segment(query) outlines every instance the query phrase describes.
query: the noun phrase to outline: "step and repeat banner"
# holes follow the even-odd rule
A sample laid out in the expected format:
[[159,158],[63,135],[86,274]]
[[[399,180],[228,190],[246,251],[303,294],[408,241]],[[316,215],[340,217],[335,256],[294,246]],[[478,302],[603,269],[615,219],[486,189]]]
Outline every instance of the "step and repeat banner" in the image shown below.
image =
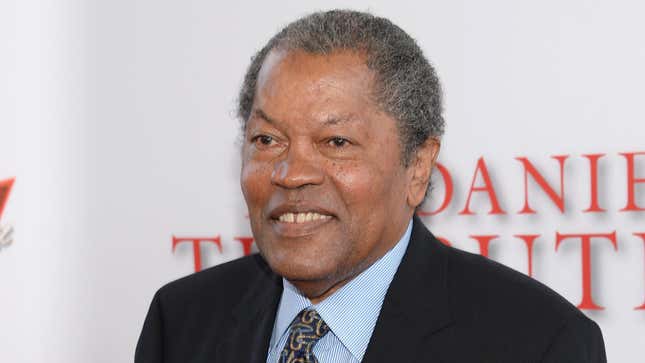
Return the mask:
[[[0,65],[2,77],[0,96],[0,362],[131,362],[137,339],[153,293],[166,282],[256,251],[239,185],[240,159],[240,124],[234,117],[238,90],[251,56],[283,25],[311,11],[349,6],[341,1],[286,2],[128,1],[26,1],[0,4]],[[645,339],[645,46],[645,4],[628,1],[555,1],[525,2],[500,1],[354,2],[350,7],[390,18],[416,39],[438,71],[444,88],[446,131],[430,197],[419,212],[424,222],[444,243],[497,260],[550,286],[602,326],[609,362],[642,362]]]

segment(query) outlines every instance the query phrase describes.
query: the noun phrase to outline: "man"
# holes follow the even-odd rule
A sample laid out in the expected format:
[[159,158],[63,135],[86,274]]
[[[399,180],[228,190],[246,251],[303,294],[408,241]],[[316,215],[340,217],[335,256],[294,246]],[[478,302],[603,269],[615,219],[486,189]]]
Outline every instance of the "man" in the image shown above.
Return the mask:
[[600,329],[567,301],[538,282],[487,259],[447,247],[438,242],[414,214],[427,192],[431,171],[438,154],[443,127],[440,89],[436,74],[412,38],[388,20],[352,10],[315,13],[286,26],[252,60],[240,94],[239,111],[244,133],[241,183],[255,240],[261,253],[227,263],[168,284],[155,294],[137,348],[135,362],[588,362],[606,361]]

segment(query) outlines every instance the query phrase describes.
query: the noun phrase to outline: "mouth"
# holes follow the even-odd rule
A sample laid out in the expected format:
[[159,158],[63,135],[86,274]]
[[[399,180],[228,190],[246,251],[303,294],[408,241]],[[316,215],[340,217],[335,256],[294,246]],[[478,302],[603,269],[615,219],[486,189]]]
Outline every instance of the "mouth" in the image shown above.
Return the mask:
[[301,224],[315,221],[331,219],[332,215],[328,215],[310,211],[311,212],[288,212],[280,214],[276,219],[277,221],[285,223],[290,223]]
[[302,237],[318,233],[330,222],[336,218],[334,214],[318,207],[301,205],[283,205],[274,209],[269,215],[271,223],[275,232],[280,236],[289,238]]

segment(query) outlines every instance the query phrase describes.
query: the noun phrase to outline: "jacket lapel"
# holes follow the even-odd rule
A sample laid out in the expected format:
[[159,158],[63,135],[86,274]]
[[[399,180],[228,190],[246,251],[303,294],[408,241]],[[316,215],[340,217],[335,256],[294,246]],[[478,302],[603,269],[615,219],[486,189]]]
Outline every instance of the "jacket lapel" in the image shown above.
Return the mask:
[[254,282],[249,285],[248,292],[233,311],[229,322],[222,325],[229,327],[225,338],[221,339],[216,351],[216,357],[215,362],[219,363],[228,362],[234,362],[265,363],[268,351],[270,338],[278,305],[282,290],[281,278],[273,273],[259,255],[255,255],[262,271]]
[[427,230],[419,218],[415,214],[410,243],[385,297],[381,312],[363,360],[368,363],[381,362],[415,362],[421,346],[426,352],[439,352],[441,348],[437,340],[433,341],[433,337],[444,328],[452,323],[452,319],[447,286],[447,259],[444,246]]

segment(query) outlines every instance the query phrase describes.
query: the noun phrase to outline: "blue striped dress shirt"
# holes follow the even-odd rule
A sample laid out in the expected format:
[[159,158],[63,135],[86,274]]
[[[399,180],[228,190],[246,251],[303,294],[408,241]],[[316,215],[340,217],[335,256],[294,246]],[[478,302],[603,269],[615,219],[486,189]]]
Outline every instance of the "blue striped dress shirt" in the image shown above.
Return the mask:
[[411,234],[412,222],[411,220],[404,234],[394,247],[368,268],[324,300],[314,305],[291,284],[283,278],[283,291],[274,324],[267,357],[267,363],[276,363],[289,335],[289,326],[293,319],[301,310],[311,307],[315,309],[331,329],[314,347],[313,352],[321,363],[357,363],[361,361],[365,353],[379,315],[385,295],[407,248]]

